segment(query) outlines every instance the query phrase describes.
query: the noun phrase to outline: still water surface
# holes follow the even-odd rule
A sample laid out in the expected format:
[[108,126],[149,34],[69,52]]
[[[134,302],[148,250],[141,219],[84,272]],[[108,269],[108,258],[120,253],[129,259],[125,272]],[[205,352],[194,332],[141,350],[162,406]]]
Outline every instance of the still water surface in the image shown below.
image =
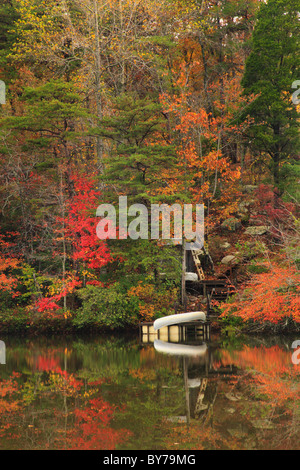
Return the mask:
[[268,339],[248,338],[230,340],[214,337],[200,355],[176,355],[156,350],[153,344],[140,344],[138,337],[104,336],[100,337],[18,339],[13,337],[2,338],[6,344],[6,365],[0,365],[0,449],[41,449],[170,450],[231,449],[299,449],[300,409],[300,366],[292,363],[291,338],[272,338]]

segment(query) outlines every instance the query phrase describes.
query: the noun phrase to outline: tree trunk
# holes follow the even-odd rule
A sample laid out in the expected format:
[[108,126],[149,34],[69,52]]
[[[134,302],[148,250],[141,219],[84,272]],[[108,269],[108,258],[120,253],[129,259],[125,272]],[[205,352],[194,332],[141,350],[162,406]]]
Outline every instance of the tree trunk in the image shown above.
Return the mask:
[[[95,34],[95,88],[96,106],[97,116],[101,121],[102,115],[102,108],[101,85],[101,52],[99,34],[99,19],[97,2],[98,1],[94,0],[94,12]],[[96,146],[97,160],[100,173],[103,174],[104,172],[103,157],[103,142],[101,137],[97,135]]]

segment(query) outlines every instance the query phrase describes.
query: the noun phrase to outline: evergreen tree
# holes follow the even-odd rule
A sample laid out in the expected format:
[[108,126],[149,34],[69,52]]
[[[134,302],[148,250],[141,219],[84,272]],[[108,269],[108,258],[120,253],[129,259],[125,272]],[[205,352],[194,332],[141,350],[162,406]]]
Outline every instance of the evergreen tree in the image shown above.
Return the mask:
[[0,127],[4,129],[9,129],[14,130],[17,134],[19,131],[26,133],[26,137],[27,145],[23,145],[23,150],[29,150],[35,148],[46,149],[52,146],[54,159],[58,161],[60,157],[65,160],[69,164],[75,155],[74,143],[78,135],[76,125],[80,120],[84,121],[90,116],[88,112],[82,105],[83,98],[77,91],[72,82],[65,82],[62,80],[53,80],[37,87],[26,87],[20,100],[24,103],[23,115],[19,116],[8,116],[0,120]]
[[163,115],[161,105],[150,98],[140,98],[134,94],[121,94],[114,102],[114,109],[110,115],[103,118],[99,127],[94,133],[101,136],[109,143],[108,158],[106,159],[105,180],[106,184],[112,186],[120,194],[126,194],[134,202],[146,203],[154,198],[159,190],[168,184],[169,171],[176,165],[176,155],[174,147],[168,141],[166,120]]
[[8,56],[11,50],[16,39],[17,34],[14,30],[14,26],[15,22],[18,18],[18,14],[14,6],[14,2],[11,0],[2,0],[0,7],[0,16],[1,20],[0,25],[0,79],[4,80],[7,85],[16,74],[15,66],[13,67]]
[[275,184],[280,187],[281,179],[281,163],[296,155],[299,142],[298,125],[299,112],[291,102],[293,81],[300,77],[299,65],[300,61],[299,52],[299,20],[300,0],[271,0],[261,5],[253,35],[252,51],[247,61],[242,84],[247,95],[255,94],[259,96],[248,106],[247,113],[255,120],[249,135],[252,148],[261,152],[265,153],[271,157],[271,163],[270,168],[273,174]]

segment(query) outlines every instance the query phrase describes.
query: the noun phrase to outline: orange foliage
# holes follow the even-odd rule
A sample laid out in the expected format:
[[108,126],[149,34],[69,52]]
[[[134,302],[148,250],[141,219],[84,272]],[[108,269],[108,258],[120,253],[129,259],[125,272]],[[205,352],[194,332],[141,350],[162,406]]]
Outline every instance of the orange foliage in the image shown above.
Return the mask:
[[300,384],[300,373],[299,365],[292,364],[292,352],[281,348],[277,345],[269,347],[262,346],[253,348],[246,346],[240,351],[221,350],[221,361],[222,365],[230,365],[234,364],[242,369],[246,369],[253,374],[250,381],[255,386],[254,390],[259,390],[267,405],[274,410],[276,406],[278,413],[283,413],[280,408],[284,407],[284,415],[288,414],[299,408]]
[[149,322],[153,321],[155,313],[159,312],[163,308],[166,315],[172,308],[172,306],[176,297],[176,289],[171,290],[167,291],[165,290],[157,291],[157,288],[152,284],[143,284],[141,280],[137,286],[132,287],[128,292],[128,295],[136,297],[139,299],[139,320],[145,322]]
[[240,318],[246,322],[250,320],[257,322],[268,322],[277,324],[289,318],[296,323],[300,323],[300,295],[299,297],[300,285],[299,273],[294,267],[281,267],[274,264],[270,272],[254,275],[250,282],[247,283],[239,294],[235,297],[233,302],[221,305],[222,313],[222,317],[229,315],[235,316]]
[[262,374],[270,375],[276,377],[280,374],[287,374],[289,375],[294,374],[294,369],[291,360],[291,351],[285,351],[277,345],[269,347],[262,346],[258,347],[252,347],[245,345],[242,350],[231,351],[227,349],[221,350],[221,362],[223,366],[235,364],[237,366],[243,369],[249,369],[254,370]]
[[141,281],[137,286],[132,287],[128,292],[128,295],[136,297],[139,299],[139,312],[140,320],[146,322],[153,320],[154,310],[154,305],[152,304],[154,297],[154,285],[147,284],[143,285]]
[[[180,134],[180,144],[177,148],[178,160],[178,174],[171,172],[174,179],[173,184],[177,191],[188,192],[192,200],[198,203],[202,202],[206,205],[212,205],[213,211],[206,221],[206,225],[218,224],[221,219],[225,219],[237,210],[239,192],[238,185],[241,173],[238,165],[233,165],[228,157],[224,154],[222,142],[226,136],[226,141],[235,140],[241,133],[243,128],[231,125],[234,117],[242,103],[241,90],[237,88],[237,79],[228,81],[226,88],[228,103],[223,106],[217,99],[214,105],[221,112],[215,117],[204,108],[199,108],[195,111],[188,105],[190,92],[185,92],[178,98],[165,94],[160,97],[163,106],[166,113],[170,114],[177,123],[174,127],[176,132]],[[221,194],[216,190],[222,186]]]
[[13,245],[13,244],[4,240],[4,236],[0,234],[0,290],[4,290],[13,293],[15,288],[17,284],[17,279],[9,273],[19,265],[19,261],[16,257],[9,254],[9,250]]
[[8,417],[11,417],[17,413],[20,413],[20,408],[22,404],[21,400],[15,400],[15,394],[19,392],[19,386],[17,382],[17,378],[21,375],[14,372],[9,379],[0,381],[0,416],[7,418],[3,423],[0,419],[0,437],[5,434],[7,434],[7,430],[14,425],[8,421]]
[[76,426],[73,430],[69,432],[69,444],[68,448],[76,450],[114,450],[118,444],[119,445],[128,439],[131,434],[128,430],[123,429],[116,430],[109,426],[114,415],[115,407],[106,402],[101,397],[89,400],[88,406],[83,409],[75,409],[74,413]]

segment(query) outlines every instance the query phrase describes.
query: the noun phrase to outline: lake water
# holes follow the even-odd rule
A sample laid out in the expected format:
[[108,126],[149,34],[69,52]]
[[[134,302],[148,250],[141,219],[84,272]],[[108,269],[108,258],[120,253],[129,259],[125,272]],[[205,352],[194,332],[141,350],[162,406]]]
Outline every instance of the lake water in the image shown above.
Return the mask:
[[200,353],[171,354],[152,344],[140,344],[138,335],[124,336],[111,335],[99,337],[53,338],[1,338],[6,343],[6,364],[0,366],[0,449],[52,449],[163,450],[240,449],[299,449],[300,409],[300,365],[292,363],[292,343],[295,338],[222,338],[215,336],[205,345],[198,343]]

